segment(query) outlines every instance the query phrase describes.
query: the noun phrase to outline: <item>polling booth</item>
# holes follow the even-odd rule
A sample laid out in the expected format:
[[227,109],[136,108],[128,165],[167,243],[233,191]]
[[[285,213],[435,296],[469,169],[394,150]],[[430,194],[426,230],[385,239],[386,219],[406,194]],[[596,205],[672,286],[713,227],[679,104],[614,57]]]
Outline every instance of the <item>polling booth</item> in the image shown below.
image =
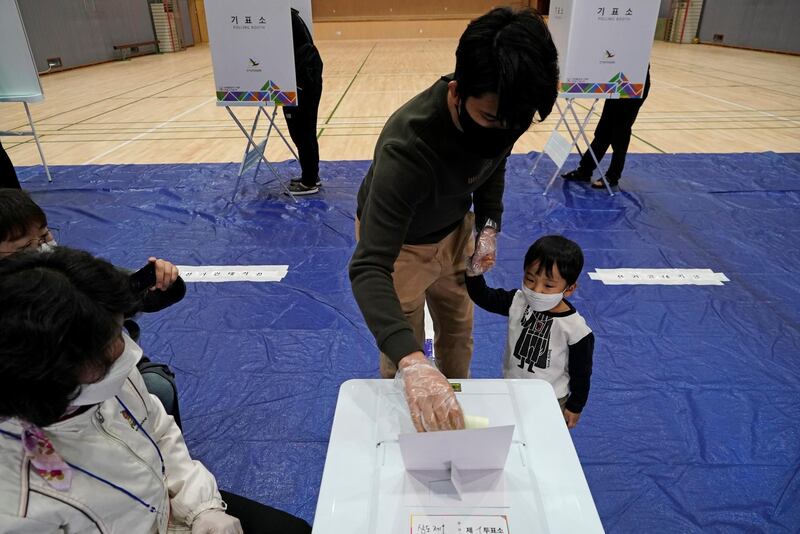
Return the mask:
[[[559,115],[552,132],[531,170],[532,174],[545,154],[558,166],[544,190],[545,195],[557,178],[569,154],[583,142],[600,170],[599,162],[591,149],[586,127],[601,100],[623,98],[642,98],[660,3],[659,0],[630,0],[626,2],[610,3],[604,0],[553,0],[550,5],[548,25],[559,54],[559,99],[556,104]],[[609,194],[614,195],[601,169],[601,177]],[[558,131],[563,124],[569,139]],[[585,110],[589,110],[581,118],[578,108]]]
[[[266,148],[273,129],[296,159],[298,155],[274,120],[280,106],[296,106],[298,102],[290,10],[293,4],[288,0],[206,0],[205,5],[216,91],[217,105],[224,107],[247,140],[239,169],[238,176],[254,166],[258,167],[263,161],[287,194],[291,195],[284,180],[266,156]],[[258,108],[249,131],[234,112],[234,108],[242,106]],[[255,136],[261,114],[270,122],[265,138],[257,143]],[[299,1],[299,6],[310,20],[310,5]]]

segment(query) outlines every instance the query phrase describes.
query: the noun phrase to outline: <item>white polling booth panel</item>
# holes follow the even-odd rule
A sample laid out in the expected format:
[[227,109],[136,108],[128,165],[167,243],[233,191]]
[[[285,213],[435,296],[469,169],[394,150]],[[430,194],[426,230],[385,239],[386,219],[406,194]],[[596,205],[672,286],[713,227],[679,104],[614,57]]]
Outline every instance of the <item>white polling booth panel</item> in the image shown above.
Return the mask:
[[643,91],[658,15],[660,0],[628,0],[611,2],[607,0],[553,0],[550,5],[548,25],[559,54],[560,82],[560,96],[567,98],[642,98]]

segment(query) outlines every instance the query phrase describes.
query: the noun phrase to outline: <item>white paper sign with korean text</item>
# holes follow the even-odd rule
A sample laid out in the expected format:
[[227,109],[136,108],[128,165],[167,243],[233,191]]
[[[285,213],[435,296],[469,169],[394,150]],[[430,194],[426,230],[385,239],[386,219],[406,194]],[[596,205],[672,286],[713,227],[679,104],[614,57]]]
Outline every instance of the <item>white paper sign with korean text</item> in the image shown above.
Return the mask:
[[288,265],[226,265],[218,266],[212,265],[194,266],[178,265],[180,277],[186,282],[216,283],[223,282],[280,282],[288,272]]
[[504,515],[435,515],[411,514],[411,534],[509,534],[508,518]]
[[593,272],[587,273],[591,280],[601,281],[606,285],[715,285],[720,286],[730,281],[723,273],[718,273],[708,269],[673,269],[627,268],[605,269],[598,268]]

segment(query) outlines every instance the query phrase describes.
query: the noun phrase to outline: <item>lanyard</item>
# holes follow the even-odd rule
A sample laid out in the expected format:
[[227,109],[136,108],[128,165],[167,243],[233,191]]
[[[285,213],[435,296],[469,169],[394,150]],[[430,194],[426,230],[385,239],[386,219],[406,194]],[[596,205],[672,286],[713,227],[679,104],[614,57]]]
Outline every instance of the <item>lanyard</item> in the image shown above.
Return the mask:
[[[132,499],[146,508],[150,513],[157,513],[157,508],[137,496],[125,488],[103,478],[86,469],[65,460],[65,463],[74,469],[114,489]],[[138,420],[117,395],[116,399],[122,407],[125,412],[142,432],[155,448],[161,461],[161,471],[163,476],[165,473],[165,466],[162,454],[159,447],[152,438],[146,431]],[[21,441],[21,436],[4,430],[0,429],[0,433],[11,438]]]
[[148,439],[155,449],[159,457],[161,465],[161,470],[162,476],[165,475],[165,465],[164,461],[163,456],[158,446],[146,430],[142,426],[138,420],[118,396],[114,396],[123,409],[128,415],[135,423],[137,427],[144,435]]

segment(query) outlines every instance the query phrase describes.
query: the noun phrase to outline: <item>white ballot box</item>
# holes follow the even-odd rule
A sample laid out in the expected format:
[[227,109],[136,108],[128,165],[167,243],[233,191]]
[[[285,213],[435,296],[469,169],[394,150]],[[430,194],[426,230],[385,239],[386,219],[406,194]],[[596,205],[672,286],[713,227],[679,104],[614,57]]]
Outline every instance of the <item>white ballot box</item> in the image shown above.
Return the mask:
[[[541,380],[451,380],[465,414],[489,418],[489,429],[453,431],[423,443],[404,434],[414,433],[404,399],[392,380],[347,380],[340,389],[314,522],[314,534],[406,534],[410,533],[475,534],[489,532],[508,534],[557,533],[599,533],[604,531],[551,385]],[[476,460],[475,449],[485,450],[485,458]],[[431,461],[425,461],[426,447],[430,447]]]

